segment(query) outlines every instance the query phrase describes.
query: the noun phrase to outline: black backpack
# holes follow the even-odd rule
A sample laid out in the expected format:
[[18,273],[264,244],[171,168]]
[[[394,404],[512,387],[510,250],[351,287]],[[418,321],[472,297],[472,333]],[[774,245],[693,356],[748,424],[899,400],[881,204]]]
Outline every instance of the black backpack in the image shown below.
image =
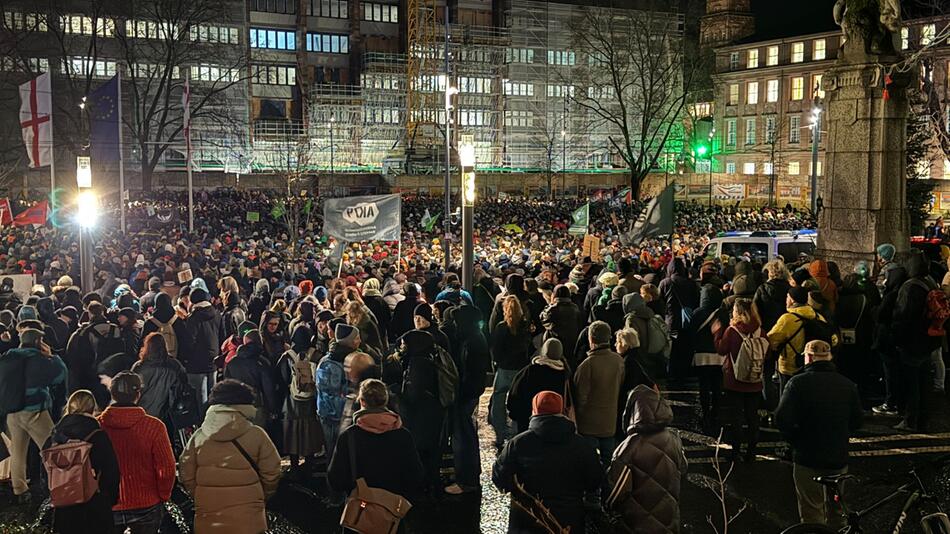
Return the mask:
[[827,342],[829,346],[833,344],[833,339],[837,333],[834,325],[824,319],[821,315],[816,312],[813,320],[797,314],[792,314],[800,320],[802,324],[798,331],[788,340],[790,341],[797,336],[798,332],[804,332],[804,344],[801,352],[796,351],[795,361],[796,366],[800,368],[804,366],[804,346],[809,342],[819,340]]
[[25,358],[0,358],[0,376],[5,377],[0,388],[0,417],[5,418],[6,414],[18,412],[23,409],[25,404],[26,388],[26,363]]
[[93,348],[96,358],[96,363],[101,363],[109,357],[118,354],[124,354],[126,349],[119,325],[111,324],[107,334],[102,334],[93,325],[88,326],[86,334]]

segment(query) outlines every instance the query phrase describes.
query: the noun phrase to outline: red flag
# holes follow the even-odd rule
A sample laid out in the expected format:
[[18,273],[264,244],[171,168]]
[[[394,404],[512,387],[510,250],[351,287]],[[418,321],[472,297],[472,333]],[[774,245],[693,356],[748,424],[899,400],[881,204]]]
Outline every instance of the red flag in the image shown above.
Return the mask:
[[13,225],[16,226],[39,225],[43,225],[47,222],[48,208],[48,200],[44,200],[22,212],[13,219]]
[[11,224],[13,221],[13,216],[11,208],[9,198],[2,198],[0,201],[0,226],[5,226]]

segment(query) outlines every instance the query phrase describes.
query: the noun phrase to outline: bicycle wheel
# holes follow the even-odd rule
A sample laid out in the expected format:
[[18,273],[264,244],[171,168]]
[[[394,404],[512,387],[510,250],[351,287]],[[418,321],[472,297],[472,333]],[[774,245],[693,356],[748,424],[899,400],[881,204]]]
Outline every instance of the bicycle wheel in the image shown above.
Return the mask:
[[819,524],[814,524],[803,523],[794,525],[784,530],[781,534],[838,534],[838,531],[831,528],[825,525]]

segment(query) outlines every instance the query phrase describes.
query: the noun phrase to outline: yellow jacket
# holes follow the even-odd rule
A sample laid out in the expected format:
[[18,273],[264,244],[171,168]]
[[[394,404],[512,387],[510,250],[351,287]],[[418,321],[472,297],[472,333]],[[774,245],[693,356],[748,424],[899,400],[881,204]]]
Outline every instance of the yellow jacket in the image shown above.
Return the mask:
[[[788,308],[787,312],[780,317],[775,325],[768,333],[768,337],[772,351],[779,354],[778,370],[782,375],[791,376],[798,372],[800,368],[796,363],[796,355],[803,354],[806,342],[803,323],[796,315],[812,320],[817,315],[820,321],[826,322],[825,318],[817,314],[813,308],[807,305]],[[838,343],[837,336],[833,336],[831,345],[835,347]]]

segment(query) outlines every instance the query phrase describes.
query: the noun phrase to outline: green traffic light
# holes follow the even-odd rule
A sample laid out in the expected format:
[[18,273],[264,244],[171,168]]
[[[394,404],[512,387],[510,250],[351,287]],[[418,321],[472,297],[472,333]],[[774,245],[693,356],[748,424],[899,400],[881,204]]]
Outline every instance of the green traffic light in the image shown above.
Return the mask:
[[698,156],[703,156],[706,154],[708,149],[705,145],[699,145],[696,150]]

